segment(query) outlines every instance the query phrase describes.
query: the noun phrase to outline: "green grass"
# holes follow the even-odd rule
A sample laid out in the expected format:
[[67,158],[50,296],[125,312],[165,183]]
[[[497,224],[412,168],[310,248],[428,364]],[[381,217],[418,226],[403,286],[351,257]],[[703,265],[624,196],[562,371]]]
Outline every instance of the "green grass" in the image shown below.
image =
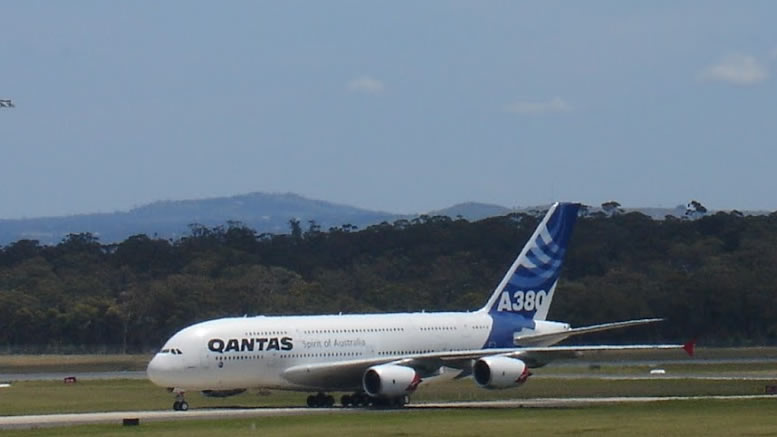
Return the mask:
[[777,399],[738,401],[666,401],[632,405],[615,405],[567,408],[468,409],[417,411],[367,411],[349,414],[290,416],[243,419],[142,423],[137,427],[123,427],[119,425],[99,425],[20,431],[3,431],[3,436],[63,436],[86,435],[115,436],[147,435],[196,437],[229,436],[304,436],[333,435],[408,436],[447,437],[497,435],[608,436],[686,436],[690,435],[719,436],[777,436]]
[[[162,388],[156,386],[146,380],[86,380],[73,384],[67,384],[57,381],[23,381],[15,383],[9,388],[0,389],[0,415],[13,415],[113,411],[148,410],[166,410],[171,409],[174,396]],[[271,396],[261,396],[255,393],[248,393],[225,399],[207,398],[197,393],[188,394],[187,399],[193,408],[232,406],[304,405],[305,399],[301,393],[279,392]]]
[[[763,346],[757,347],[737,347],[723,348],[697,347],[695,353],[694,357],[701,360],[710,359],[720,360],[731,359],[761,359],[766,358],[773,359],[777,358],[777,347]],[[609,361],[632,360],[652,361],[657,360],[673,360],[682,359],[686,356],[684,352],[676,350],[665,350],[661,351],[653,350],[629,350],[625,351],[612,351],[590,352],[584,354],[584,359],[590,361]]]
[[147,354],[131,355],[113,354],[111,355],[0,355],[0,373],[33,373],[56,372],[74,372],[129,371],[144,370],[152,356]]
[[455,400],[466,401],[502,399],[581,397],[644,396],[683,396],[706,395],[742,395],[763,394],[765,384],[777,382],[761,381],[677,379],[615,380],[587,379],[565,379],[547,378],[530,380],[520,388],[503,390],[486,390],[475,387],[474,382],[470,379],[438,384],[422,385],[412,398],[414,402],[430,402],[440,400]]
[[777,363],[769,362],[710,362],[695,360],[679,363],[674,362],[666,363],[656,360],[639,364],[621,364],[617,362],[607,363],[597,363],[598,368],[594,369],[589,366],[574,365],[574,363],[553,363],[534,372],[538,374],[548,375],[571,374],[577,374],[594,376],[601,375],[609,375],[648,376],[651,369],[658,368],[666,370],[667,375],[684,376],[724,375],[753,376],[777,376]]
[[[413,403],[444,401],[462,401],[561,397],[656,396],[727,395],[764,394],[764,384],[777,382],[760,381],[694,380],[670,380],[664,379],[630,380],[566,379],[546,378],[531,380],[520,388],[504,390],[486,390],[477,388],[471,379],[422,385],[412,398]],[[166,410],[171,408],[173,395],[145,380],[90,380],[68,385],[58,381],[24,381],[15,383],[9,388],[0,389],[0,415],[43,414],[69,412],[150,410]],[[240,395],[221,399],[204,397],[198,393],[187,393],[187,399],[192,408],[219,407],[295,406],[304,406],[306,394],[301,393],[274,391],[268,395],[250,391]]]
[[[2,435],[124,435],[149,434],[169,436],[258,435],[350,435],[358,433],[381,436],[428,435],[462,436],[495,434],[584,435],[667,435],[738,435],[777,436],[776,398],[758,401],[665,401],[647,404],[598,406],[567,408],[529,408],[502,410],[367,411],[347,414],[153,423],[144,423],[138,428],[123,428],[117,425],[67,427],[16,433],[3,430]],[[771,363],[683,361],[676,351],[663,357],[646,358],[645,364],[620,364],[618,360],[638,361],[643,358],[640,353],[603,354],[586,358],[602,362],[600,369],[562,361],[534,371],[537,376],[520,388],[494,391],[477,388],[471,379],[423,384],[412,398],[412,403],[537,398],[632,396],[762,395],[766,384],[777,384],[777,366]],[[170,410],[174,398],[171,394],[145,380],[83,380],[75,384],[65,384],[60,381],[20,381],[0,390],[0,416],[73,412],[149,410]],[[0,373],[14,373],[143,370],[151,357],[145,355],[26,355],[22,356],[0,355]],[[192,408],[303,406],[307,394],[290,392],[250,392],[224,399],[206,398],[197,393],[186,394]],[[767,381],[678,379],[605,380],[594,377],[601,375],[646,375],[654,365],[666,369],[669,375],[753,375],[769,377]],[[712,359],[772,357],[775,347],[731,350],[704,350],[700,357]],[[580,374],[585,377],[570,379],[553,376],[563,374]],[[674,360],[662,365],[661,359]]]

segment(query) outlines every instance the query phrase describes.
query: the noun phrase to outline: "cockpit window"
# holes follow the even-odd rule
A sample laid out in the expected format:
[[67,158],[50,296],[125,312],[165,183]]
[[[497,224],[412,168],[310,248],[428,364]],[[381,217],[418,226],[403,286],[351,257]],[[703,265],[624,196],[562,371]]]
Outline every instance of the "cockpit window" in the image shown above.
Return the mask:
[[171,348],[169,349],[163,349],[158,353],[162,354],[166,354],[181,355],[183,354],[181,350],[176,348]]

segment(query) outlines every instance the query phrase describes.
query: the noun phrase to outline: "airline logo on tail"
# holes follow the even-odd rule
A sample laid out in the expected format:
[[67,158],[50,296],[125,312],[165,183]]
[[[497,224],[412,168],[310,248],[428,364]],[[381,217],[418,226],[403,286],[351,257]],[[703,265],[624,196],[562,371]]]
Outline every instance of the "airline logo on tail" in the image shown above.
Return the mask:
[[494,293],[488,304],[489,312],[494,313],[510,312],[519,314],[528,319],[545,320],[553,295],[571,234],[578,214],[579,204],[569,203],[557,203],[552,206]]

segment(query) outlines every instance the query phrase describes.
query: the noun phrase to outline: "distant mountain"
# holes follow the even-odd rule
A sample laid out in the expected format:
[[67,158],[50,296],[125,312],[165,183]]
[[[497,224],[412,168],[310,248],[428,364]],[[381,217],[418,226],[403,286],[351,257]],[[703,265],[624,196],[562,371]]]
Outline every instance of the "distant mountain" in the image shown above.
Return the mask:
[[[648,216],[656,220],[662,220],[666,218],[666,216],[673,216],[681,219],[686,213],[686,206],[682,205],[679,205],[673,208],[643,207],[645,208],[624,208],[624,213],[638,212]],[[601,208],[596,208],[591,211],[601,210]]]
[[469,221],[475,221],[490,217],[501,216],[508,214],[515,211],[500,205],[473,202],[464,202],[444,209],[427,212],[428,216],[447,216],[453,218],[460,217]]
[[[178,238],[187,234],[192,223],[209,227],[224,226],[230,221],[239,222],[261,233],[286,233],[290,231],[289,220],[298,219],[304,231],[308,229],[309,221],[315,221],[323,230],[348,224],[362,228],[382,222],[415,217],[386,212],[374,211],[318,200],[310,199],[294,194],[271,194],[258,192],[243,195],[195,200],[160,201],[122,212],[86,214],[68,216],[24,219],[0,219],[0,246],[23,239],[33,239],[47,245],[57,244],[70,233],[89,232],[98,237],[103,244],[122,241],[131,235],[144,234],[161,238]],[[445,215],[455,219],[459,217],[471,221],[518,212],[534,213],[545,210],[547,206],[524,207],[513,209],[498,205],[473,202],[465,202],[444,209],[427,212],[429,216]],[[674,208],[623,208],[624,213],[638,211],[660,221],[670,215],[680,218],[685,215],[686,207],[681,205]],[[588,212],[593,213],[602,209],[592,206]],[[743,212],[747,215],[765,213],[760,212]]]
[[22,239],[33,239],[45,244],[57,244],[70,233],[90,232],[98,237],[104,243],[122,241],[131,235],[142,234],[164,238],[175,238],[188,234],[190,224],[198,224],[210,227],[226,225],[228,221],[237,221],[259,232],[280,233],[289,232],[289,220],[296,219],[300,221],[303,229],[307,229],[310,220],[314,220],[324,231],[330,227],[348,224],[363,227],[373,224],[397,219],[400,215],[384,212],[373,211],[323,201],[310,199],[294,194],[252,193],[238,196],[195,200],[167,201],[156,202],[123,212],[88,214],[58,217],[23,219],[0,219],[0,244],[4,245]]

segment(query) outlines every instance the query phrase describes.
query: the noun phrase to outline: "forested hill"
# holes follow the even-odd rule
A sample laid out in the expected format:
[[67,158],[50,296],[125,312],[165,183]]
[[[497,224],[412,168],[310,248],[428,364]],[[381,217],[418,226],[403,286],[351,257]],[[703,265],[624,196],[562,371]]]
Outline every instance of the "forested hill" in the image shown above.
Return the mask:
[[[335,227],[324,233],[318,225],[292,221],[289,234],[260,234],[236,222],[219,227],[192,227],[190,235],[172,241],[137,235],[116,244],[102,244],[90,234],[72,234],[55,246],[43,246],[32,240],[19,240],[0,249],[0,346],[7,350],[111,350],[146,351],[159,347],[169,335],[192,322],[230,315],[335,313],[424,310],[467,310],[481,307],[539,221],[540,215],[517,213],[476,222],[429,216],[380,224],[356,231],[350,226]],[[579,341],[681,341],[697,335],[703,345],[777,344],[777,213],[759,216],[719,213],[694,220],[673,219],[655,221],[639,213],[594,214],[578,221],[549,317],[579,325],[646,317],[666,317],[666,323]]]

